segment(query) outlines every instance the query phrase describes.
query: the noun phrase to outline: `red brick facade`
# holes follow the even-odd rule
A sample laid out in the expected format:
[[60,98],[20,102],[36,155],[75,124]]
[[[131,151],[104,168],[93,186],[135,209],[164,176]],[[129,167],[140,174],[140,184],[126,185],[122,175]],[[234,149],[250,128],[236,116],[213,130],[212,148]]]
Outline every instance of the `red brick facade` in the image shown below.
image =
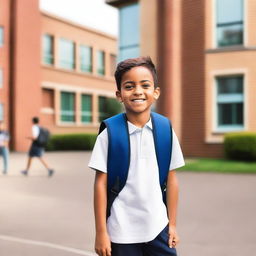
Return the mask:
[[[48,127],[52,133],[96,132],[99,124],[98,117],[98,98],[101,96],[115,98],[115,85],[113,75],[113,56],[116,56],[116,38],[100,32],[92,30],[46,13],[42,13],[39,9],[39,0],[24,1],[20,0],[0,0],[0,25],[4,30],[4,42],[2,47],[0,47],[0,68],[4,70],[3,79],[4,83],[0,89],[0,102],[4,107],[3,119],[11,133],[11,148],[17,151],[27,151],[30,142],[25,138],[31,134],[31,118],[39,115],[42,125]],[[75,47],[75,68],[70,70],[65,69],[60,67],[59,44],[61,37],[74,42]],[[74,95],[75,99],[75,118],[74,122],[68,123],[61,121],[61,92],[68,92]],[[80,46],[82,44],[91,47],[92,51],[92,72],[88,73],[80,71]],[[54,61],[53,65],[46,64],[43,60],[43,48],[42,39],[45,34],[53,36],[54,45],[53,54]],[[81,123],[81,98],[83,94],[91,96],[92,102],[92,122],[86,123]],[[104,51],[105,74],[100,76],[97,72],[97,55],[98,51]]]

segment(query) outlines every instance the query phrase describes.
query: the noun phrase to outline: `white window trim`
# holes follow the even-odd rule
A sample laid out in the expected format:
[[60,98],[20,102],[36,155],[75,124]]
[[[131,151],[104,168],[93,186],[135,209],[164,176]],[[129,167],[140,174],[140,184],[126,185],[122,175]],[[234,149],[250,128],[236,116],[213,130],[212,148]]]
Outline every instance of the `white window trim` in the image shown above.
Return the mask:
[[[217,9],[216,7],[217,3],[215,2],[218,0],[212,0],[212,9],[213,13],[212,18],[212,26],[213,30],[212,43],[213,48],[216,49],[222,48],[217,45],[217,32],[216,25],[217,17],[216,13]],[[243,45],[244,47],[248,46],[248,28],[247,30],[248,24],[248,20],[247,16],[248,10],[247,12],[248,5],[247,0],[243,0],[244,2],[243,11],[244,9],[243,18]]]
[[[213,103],[212,114],[213,118],[212,119],[212,123],[211,125],[212,129],[212,133],[224,133],[234,131],[243,131],[248,130],[248,123],[249,109],[247,105],[248,91],[247,87],[248,81],[247,83],[248,77],[248,70],[246,69],[225,69],[227,70],[222,70],[214,71],[211,73],[211,77],[213,92],[212,105]],[[237,75],[242,75],[243,77],[243,93],[244,99],[243,103],[244,105],[243,110],[244,124],[242,128],[233,128],[229,129],[223,128],[219,128],[217,124],[217,103],[216,105],[217,99],[217,88],[216,77],[225,76],[235,76]]]

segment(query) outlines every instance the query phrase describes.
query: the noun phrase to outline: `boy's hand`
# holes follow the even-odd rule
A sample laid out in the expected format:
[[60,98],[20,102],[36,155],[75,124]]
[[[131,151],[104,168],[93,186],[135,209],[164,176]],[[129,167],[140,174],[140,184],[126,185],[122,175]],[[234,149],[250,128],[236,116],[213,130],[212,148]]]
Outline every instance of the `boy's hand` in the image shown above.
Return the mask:
[[179,238],[177,234],[176,227],[172,225],[169,225],[169,239],[168,243],[170,248],[175,248],[176,246],[179,242]]
[[96,234],[95,245],[95,252],[100,256],[111,256],[111,243],[109,237],[107,233],[99,233],[101,234]]

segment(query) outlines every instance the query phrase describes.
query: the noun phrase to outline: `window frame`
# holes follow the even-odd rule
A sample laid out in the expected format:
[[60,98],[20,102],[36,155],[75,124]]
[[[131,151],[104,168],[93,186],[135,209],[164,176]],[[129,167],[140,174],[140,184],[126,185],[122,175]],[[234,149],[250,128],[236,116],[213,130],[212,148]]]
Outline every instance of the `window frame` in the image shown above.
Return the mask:
[[4,26],[1,26],[0,24],[0,48],[4,46]]
[[[235,74],[219,74],[214,76],[214,122],[215,132],[222,133],[236,131],[242,131],[246,129],[246,114],[245,116],[246,110],[246,89],[245,84],[246,78],[244,73],[239,73]],[[242,77],[242,93],[233,93],[233,95],[236,99],[237,100],[233,101],[232,102],[230,98],[233,96],[221,96],[220,95],[222,103],[226,101],[226,102],[231,104],[234,103],[238,103],[238,99],[237,96],[240,95],[239,97],[243,96],[242,97],[243,109],[243,124],[241,125],[237,124],[219,125],[219,118],[218,103],[219,105],[218,96],[218,78],[234,78],[237,77]]]
[[[238,44],[234,44],[224,45],[223,46],[219,45],[218,38],[218,16],[217,11],[218,13],[218,6],[217,8],[218,2],[220,0],[212,0],[213,5],[213,9],[212,7],[214,14],[213,24],[214,30],[213,28],[214,33],[213,42],[214,47],[220,49],[231,47],[242,46],[246,45],[246,39],[247,39],[246,35],[247,29],[246,31],[247,24],[246,17],[246,11],[247,5],[246,0],[241,0],[243,1],[242,6],[243,4],[243,8],[242,13],[243,17],[242,21],[232,22],[228,22],[231,23],[237,23],[241,22],[243,28],[242,29],[242,43]],[[224,24],[220,25],[223,26],[223,25]]]
[[[75,124],[76,122],[76,93],[72,91],[67,91],[64,90],[60,91],[60,112],[59,119],[62,124]],[[62,100],[62,95],[65,94],[73,95],[73,110],[64,110],[62,109],[62,105],[63,101]],[[63,120],[63,116],[66,116],[64,115],[73,117],[71,121],[67,120]]]
[[[128,58],[134,58],[140,56],[140,46],[141,42],[140,33],[140,4],[139,2],[135,2],[128,5],[126,5],[122,6],[119,10],[119,40],[118,47],[119,51],[118,58],[118,62]],[[137,40],[130,42],[127,43],[127,40],[125,40],[125,31],[129,31],[129,25],[127,25],[127,21],[125,21],[126,10],[128,10],[129,15],[128,16],[130,21],[133,20],[137,20],[138,23],[136,27],[136,31],[132,31],[135,33],[136,37],[132,37],[137,39]],[[134,10],[132,11],[136,11],[136,15],[132,12],[135,16],[131,20],[130,17],[131,13],[130,14],[129,12],[129,8],[131,11],[132,7]],[[122,26],[123,25],[127,28],[124,30]],[[134,30],[133,27],[132,25],[132,30]],[[130,24],[133,25],[135,24]],[[126,42],[125,44],[123,43]]]
[[[75,71],[76,67],[76,42],[73,40],[62,37],[60,39],[59,37],[58,48],[58,67],[62,68],[63,69],[71,71]],[[71,44],[73,48],[73,56],[72,61],[61,58],[62,54],[61,53],[61,46],[62,42],[71,43]],[[63,64],[64,62],[64,66]]]
[[[101,76],[105,76],[106,74],[106,52],[103,50],[97,50],[97,75]],[[99,64],[100,63],[99,58],[99,54],[102,54],[103,58],[103,67],[100,67]]]
[[[53,35],[49,34],[44,34],[43,37],[43,53],[42,60],[45,65],[50,65],[50,66],[54,65],[55,60],[54,59],[54,41],[55,39]],[[46,37],[52,39],[50,40],[51,44],[51,52],[49,55],[48,53],[46,54],[44,50],[44,45],[45,47],[44,42],[45,42],[44,40]],[[50,63],[45,61],[45,58],[50,58],[51,60],[51,62]]]
[[[82,93],[81,96],[81,102],[80,117],[80,121],[83,125],[92,124],[93,120],[93,96],[90,94]],[[90,111],[84,111],[83,108],[83,96],[89,96],[90,98]],[[88,116],[90,117],[90,121],[83,121],[83,117],[88,117]]]
[[[84,44],[80,44],[79,47],[79,55],[80,63],[80,67],[79,67],[81,72],[84,73],[92,73],[93,71],[93,48],[90,46]],[[90,55],[90,61],[89,61],[90,63],[89,68],[88,68],[84,70],[83,70],[82,66],[83,68],[82,59],[82,48],[86,48],[89,49]]]
[[108,97],[107,96],[99,95],[98,96],[98,122],[101,123],[106,117],[106,112],[101,112],[100,109],[101,111],[100,106],[100,99],[104,99],[106,101]]

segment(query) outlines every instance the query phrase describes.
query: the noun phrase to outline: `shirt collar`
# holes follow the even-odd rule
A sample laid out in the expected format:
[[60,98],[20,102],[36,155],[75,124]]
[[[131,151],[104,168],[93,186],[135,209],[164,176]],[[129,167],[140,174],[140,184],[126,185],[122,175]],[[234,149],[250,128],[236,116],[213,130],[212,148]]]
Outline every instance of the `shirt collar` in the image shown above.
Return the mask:
[[[131,123],[132,122],[127,121],[128,125],[129,134],[131,134],[135,132],[136,131],[141,131],[142,128],[140,128]],[[146,127],[150,128],[152,131],[152,124],[151,117],[148,122],[147,122],[143,128]]]

